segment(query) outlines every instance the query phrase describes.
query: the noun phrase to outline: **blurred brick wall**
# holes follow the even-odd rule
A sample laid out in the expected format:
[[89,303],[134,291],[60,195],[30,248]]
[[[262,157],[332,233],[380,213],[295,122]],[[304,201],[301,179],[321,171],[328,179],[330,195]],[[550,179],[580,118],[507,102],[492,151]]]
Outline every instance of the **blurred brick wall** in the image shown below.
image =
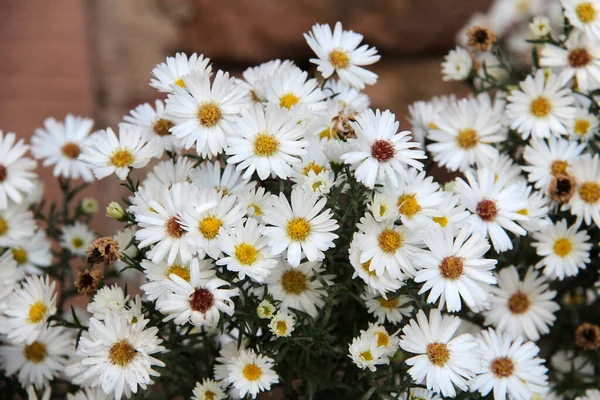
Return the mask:
[[[305,67],[311,68],[306,61],[312,55],[302,36],[315,22],[330,23],[341,20],[345,28],[364,33],[366,42],[377,47],[383,57],[373,68],[380,76],[378,84],[367,89],[375,107],[390,108],[405,125],[406,106],[414,101],[458,90],[459,85],[441,82],[439,62],[453,44],[456,32],[474,11],[487,9],[490,0],[98,0],[0,0],[0,129],[14,132],[27,139],[48,115],[63,118],[67,112],[95,117],[98,129],[108,125],[114,126],[129,109],[158,96],[148,85],[151,69],[166,56],[177,51],[201,52],[212,59],[216,66],[238,74],[248,66],[277,58],[291,58]],[[117,197],[118,182],[111,178],[103,181],[87,195],[98,195],[103,204]],[[48,169],[41,174],[51,193],[56,186]]]

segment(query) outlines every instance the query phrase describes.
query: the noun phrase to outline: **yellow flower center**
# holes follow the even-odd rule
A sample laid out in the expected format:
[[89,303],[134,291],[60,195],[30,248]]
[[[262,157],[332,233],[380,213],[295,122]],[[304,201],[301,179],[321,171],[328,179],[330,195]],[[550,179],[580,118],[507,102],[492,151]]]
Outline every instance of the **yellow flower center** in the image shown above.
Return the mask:
[[298,103],[299,99],[297,96],[292,93],[288,93],[283,95],[280,99],[280,106],[285,108],[290,109],[295,105]]
[[298,295],[302,293],[307,290],[307,276],[300,271],[292,269],[287,271],[282,275],[281,282],[282,286],[286,293],[291,294]]
[[427,345],[427,355],[431,363],[436,366],[443,367],[450,358],[450,351],[445,343],[432,343]]
[[600,198],[600,185],[595,182],[590,181],[583,183],[579,189],[579,195],[583,201],[589,204],[595,204]]
[[248,208],[252,207],[254,211],[254,215],[255,215],[259,216],[263,214],[261,207],[259,205],[252,203],[254,204],[250,204]]
[[379,347],[383,347],[388,346],[389,342],[389,336],[387,333],[381,332],[377,332],[377,346]]
[[77,159],[80,153],[80,148],[77,144],[70,142],[68,142],[63,145],[61,149],[64,156],[71,159]]
[[199,226],[199,230],[203,237],[207,239],[214,239],[219,232],[220,228],[223,224],[223,221],[215,217],[212,216],[205,218],[201,221]]
[[510,358],[506,357],[501,357],[495,359],[491,364],[490,368],[494,375],[499,378],[506,378],[512,376],[514,372],[515,368],[515,364]]
[[189,269],[181,265],[177,264],[172,264],[167,271],[167,276],[171,274],[174,274],[178,276],[188,282],[190,281],[190,273]]
[[532,115],[538,118],[543,118],[549,115],[552,109],[552,106],[550,102],[547,98],[543,96],[539,96],[531,102],[530,107],[530,111]]
[[419,204],[416,198],[416,194],[412,193],[410,194],[404,194],[399,197],[397,201],[398,211],[400,214],[409,218],[413,217],[413,216],[423,209]]
[[8,232],[9,228],[8,223],[5,218],[0,217],[0,236],[4,235]]
[[31,306],[29,310],[29,321],[32,323],[38,323],[42,321],[47,311],[47,307],[46,306],[43,302],[39,301],[38,301]]
[[287,332],[287,325],[285,321],[277,321],[276,324],[276,330],[279,335],[285,335]]
[[324,167],[318,164],[314,161],[311,161],[308,165],[303,168],[302,173],[307,176],[311,170],[317,175],[321,172],[323,171]]
[[279,147],[279,143],[277,139],[273,136],[265,133],[257,135],[254,144],[254,151],[255,155],[263,157],[268,157],[273,155],[277,151]]
[[24,248],[20,247],[19,248],[15,248],[11,250],[14,259],[18,264],[22,264],[26,262],[28,258],[27,252]]
[[563,258],[570,254],[572,250],[572,242],[567,238],[562,237],[555,241],[553,248],[555,254],[562,258]]
[[243,371],[243,375],[247,381],[254,381],[259,379],[262,375],[262,370],[255,364],[249,364],[244,367]]
[[112,154],[111,159],[110,157],[111,164],[118,168],[122,168],[130,166],[134,161],[134,157],[132,153],[129,149],[123,148],[117,148]]
[[446,227],[448,224],[448,218],[444,216],[440,217],[432,217],[432,220],[437,223],[442,227]]
[[531,304],[531,300],[530,300],[528,295],[520,291],[517,291],[509,298],[508,303],[508,307],[511,313],[519,315],[525,313],[529,308]]
[[578,119],[575,123],[574,128],[574,132],[579,135],[584,135],[588,132],[591,125],[589,121],[585,120]]
[[464,269],[464,263],[462,258],[455,256],[448,256],[443,259],[440,265],[440,275],[444,278],[450,280],[454,280],[458,279],[463,275]]
[[207,391],[204,393],[206,400],[215,400],[216,394],[214,392],[210,391]]
[[575,9],[577,16],[582,23],[586,24],[590,23],[595,20],[597,12],[591,2],[587,2],[581,3]]
[[257,259],[257,255],[258,253],[256,249],[253,245],[245,243],[241,243],[235,247],[235,257],[241,265],[252,265]]
[[181,87],[182,88],[186,88],[186,85],[182,78],[180,78],[174,83],[177,85]]
[[373,360],[373,356],[371,352],[367,350],[368,351],[361,352],[359,355],[360,358],[364,361],[371,361]]
[[345,51],[336,49],[331,52],[329,56],[329,59],[331,63],[335,69],[343,69],[347,68],[350,64],[350,59],[348,55]]
[[199,121],[202,126],[207,127],[212,127],[216,125],[220,122],[222,118],[222,114],[221,110],[215,103],[211,102],[204,102],[198,109],[197,116]]
[[328,127],[320,132],[319,137],[320,139],[324,139],[324,138],[328,139],[332,139],[332,133],[330,128]]
[[109,351],[108,358],[111,363],[122,367],[125,366],[131,362],[135,356],[136,351],[133,347],[127,340],[123,339],[113,344],[113,345]]
[[369,276],[374,276],[376,275],[376,271],[375,270],[371,271],[370,268],[371,263],[372,259],[371,259],[361,264],[363,270],[369,274]]
[[553,176],[556,176],[562,174],[566,174],[567,169],[569,164],[565,161],[561,160],[555,160],[551,165],[551,172]]
[[395,253],[403,244],[403,239],[402,235],[398,232],[392,229],[387,228],[379,234],[378,241],[379,247],[386,253]]
[[23,350],[25,358],[32,363],[37,364],[43,361],[46,357],[47,353],[47,349],[44,343],[37,341],[35,341],[29,345],[26,345]]
[[75,237],[71,239],[71,242],[72,246],[76,249],[78,249],[84,246],[85,242],[84,242],[83,238],[77,237]]
[[378,298],[377,300],[381,306],[382,307],[388,309],[392,309],[396,307],[398,303],[398,299],[396,298],[391,298],[387,299],[383,298]]
[[293,217],[288,223],[286,228],[288,236],[294,241],[298,241],[300,242],[305,240],[309,235],[311,230],[311,226],[305,218],[299,217]]
[[479,141],[477,131],[471,128],[467,128],[469,129],[460,130],[456,138],[457,144],[462,148],[466,150],[471,149],[477,145]]

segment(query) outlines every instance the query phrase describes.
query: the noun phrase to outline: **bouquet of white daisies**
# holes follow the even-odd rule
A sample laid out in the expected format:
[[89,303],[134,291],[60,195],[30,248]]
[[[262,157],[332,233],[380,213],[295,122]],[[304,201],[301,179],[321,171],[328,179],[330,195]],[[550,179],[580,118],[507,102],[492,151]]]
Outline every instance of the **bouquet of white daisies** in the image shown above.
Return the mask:
[[[27,145],[12,133],[0,133],[0,392],[8,398],[120,399],[124,397],[209,400],[266,397],[286,399],[515,399],[600,399],[600,313],[597,289],[600,230],[600,159],[596,139],[600,127],[600,0],[529,1],[497,0],[487,15],[477,15],[458,37],[460,45],[442,63],[443,79],[465,81],[473,93],[462,99],[450,96],[415,103],[408,109],[413,131],[403,130],[392,112],[372,109],[363,88],[376,83],[377,75],[366,68],[381,58],[357,33],[317,23],[305,37],[315,56],[316,71],[310,74],[289,61],[274,60],[245,71],[240,79],[213,68],[208,57],[178,53],[155,67],[150,84],[166,99],[135,107],[117,128],[94,131],[91,119],[68,115],[62,122],[49,117]],[[129,193],[107,207],[107,215],[123,224],[122,230],[102,237],[89,227],[99,201],[79,195],[92,181],[106,178],[120,183]],[[46,201],[29,152],[45,166],[53,166],[62,197],[59,201]],[[435,165],[449,169],[457,178],[431,175]]]

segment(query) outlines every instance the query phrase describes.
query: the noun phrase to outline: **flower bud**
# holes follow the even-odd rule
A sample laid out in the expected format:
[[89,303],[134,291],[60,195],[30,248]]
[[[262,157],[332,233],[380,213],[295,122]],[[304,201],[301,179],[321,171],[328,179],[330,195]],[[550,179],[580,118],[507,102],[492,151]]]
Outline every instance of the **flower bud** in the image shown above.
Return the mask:
[[125,211],[123,209],[119,203],[113,201],[109,203],[106,209],[106,215],[112,218],[120,221],[124,219],[126,215]]
[[80,205],[81,209],[84,213],[89,215],[97,212],[99,206],[98,201],[92,198],[83,198]]

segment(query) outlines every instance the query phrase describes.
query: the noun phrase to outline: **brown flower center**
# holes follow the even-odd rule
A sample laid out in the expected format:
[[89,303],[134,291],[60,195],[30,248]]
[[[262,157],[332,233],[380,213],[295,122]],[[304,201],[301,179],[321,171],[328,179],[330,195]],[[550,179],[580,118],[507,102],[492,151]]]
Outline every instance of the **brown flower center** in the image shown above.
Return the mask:
[[476,211],[477,215],[484,221],[489,222],[494,221],[498,213],[498,209],[494,200],[484,199],[477,204]]
[[448,256],[443,259],[440,265],[440,273],[443,278],[450,280],[454,280],[458,279],[463,275],[464,269],[464,262],[462,258],[455,256]]
[[197,288],[192,295],[190,301],[190,305],[192,310],[200,312],[204,314],[212,308],[214,304],[214,296],[209,290],[201,288]]
[[466,150],[471,149],[477,145],[479,141],[477,132],[473,129],[469,128],[468,129],[460,130],[456,138],[457,144],[462,148]]
[[282,276],[281,283],[283,288],[285,292],[291,294],[298,295],[302,293],[307,290],[308,286],[307,281],[307,276],[302,272],[294,269],[286,271]]
[[515,364],[510,358],[506,357],[495,358],[491,364],[490,368],[494,375],[499,378],[506,378],[512,376],[515,370]]
[[436,366],[443,367],[450,358],[450,351],[445,343],[432,343],[427,345],[427,355],[431,363]]
[[154,123],[153,128],[154,132],[159,136],[166,136],[171,134],[170,130],[174,125],[174,124],[171,120],[164,118],[160,118]]
[[568,60],[569,64],[572,68],[579,68],[587,66],[592,60],[592,58],[587,49],[583,48],[577,48],[570,51],[568,56]]
[[131,362],[135,356],[136,351],[132,345],[125,339],[123,339],[113,344],[109,352],[108,358],[111,363],[122,367],[125,366]]
[[530,107],[530,111],[532,115],[538,118],[543,118],[549,115],[552,109],[552,106],[550,102],[547,98],[543,96],[539,96],[531,102]]
[[0,183],[1,183],[7,178],[8,172],[7,168],[4,165],[0,164]]
[[593,350],[600,347],[600,328],[596,325],[588,323],[582,323],[576,330],[575,335],[575,339],[577,346],[589,350]]
[[394,146],[390,141],[386,140],[375,140],[371,148],[371,154],[377,161],[381,162],[385,162],[393,158],[395,154],[395,150]]
[[24,346],[24,355],[27,360],[34,364],[37,364],[43,361],[46,357],[47,353],[47,347],[43,342],[35,341],[32,344]]
[[568,163],[566,161],[560,160],[555,160],[551,165],[551,172],[553,176],[556,176],[560,174],[565,174],[568,167]]
[[79,146],[74,143],[70,142],[65,144],[64,144],[61,149],[64,156],[71,159],[77,159],[81,151]]
[[529,309],[531,305],[531,301],[528,295],[520,291],[518,291],[509,298],[508,303],[508,307],[511,313],[519,315],[525,313]]
[[567,174],[558,174],[553,177],[549,186],[548,191],[550,196],[553,200],[563,204],[568,203],[573,196],[576,190],[576,182],[575,178]]
[[166,227],[165,233],[170,237],[175,238],[177,239],[182,237],[185,233],[185,231],[179,221],[178,216],[172,216],[167,221],[165,225]]

